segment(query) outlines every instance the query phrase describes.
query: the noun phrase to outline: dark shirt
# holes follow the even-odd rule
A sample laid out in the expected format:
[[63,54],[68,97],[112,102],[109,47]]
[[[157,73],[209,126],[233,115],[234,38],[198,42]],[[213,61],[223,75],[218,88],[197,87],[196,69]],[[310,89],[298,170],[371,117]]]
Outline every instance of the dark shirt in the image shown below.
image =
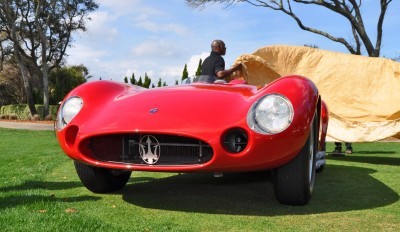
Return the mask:
[[217,72],[225,70],[225,62],[222,56],[216,52],[212,51],[211,52],[210,56],[207,57],[202,64],[202,69],[201,73],[202,75],[217,76]]

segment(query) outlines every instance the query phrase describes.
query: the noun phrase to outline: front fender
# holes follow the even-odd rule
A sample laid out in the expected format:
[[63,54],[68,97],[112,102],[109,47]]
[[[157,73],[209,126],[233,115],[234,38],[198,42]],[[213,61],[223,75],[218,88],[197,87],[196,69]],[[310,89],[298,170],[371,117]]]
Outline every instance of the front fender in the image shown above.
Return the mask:
[[[287,76],[276,80],[262,89],[258,95],[263,95],[275,93],[281,94],[288,98],[292,104],[294,113],[293,121],[291,125],[292,130],[298,130],[304,132],[308,136],[314,116],[317,111],[318,102],[319,98],[319,94],[318,90],[316,86],[312,81],[307,78],[300,76],[294,75],[292,76]],[[304,144],[306,141],[304,139]]]

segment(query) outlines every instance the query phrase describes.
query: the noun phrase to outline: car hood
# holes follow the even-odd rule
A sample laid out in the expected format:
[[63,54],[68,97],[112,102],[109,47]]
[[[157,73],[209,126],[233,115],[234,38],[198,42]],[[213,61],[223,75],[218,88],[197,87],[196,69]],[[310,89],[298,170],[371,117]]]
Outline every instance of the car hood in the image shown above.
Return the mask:
[[[84,100],[84,105],[81,111],[71,123],[79,126],[79,133],[84,134],[99,134],[135,132],[144,132],[149,133],[154,132],[190,134],[194,132],[198,133],[208,133],[212,131],[219,132],[232,127],[241,127],[246,126],[246,115],[254,100],[257,93],[257,88],[246,85],[220,85],[198,84],[151,89],[147,90],[142,88],[109,82],[103,82],[90,85],[84,86],[70,95],[80,96]],[[97,94],[91,93],[95,91]]]

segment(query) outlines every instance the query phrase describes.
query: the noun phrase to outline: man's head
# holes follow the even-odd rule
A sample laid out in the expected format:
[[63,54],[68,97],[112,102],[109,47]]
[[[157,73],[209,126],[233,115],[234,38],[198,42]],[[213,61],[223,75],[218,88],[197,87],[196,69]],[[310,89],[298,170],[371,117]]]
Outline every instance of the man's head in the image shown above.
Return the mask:
[[221,55],[225,55],[226,53],[226,48],[225,43],[221,40],[214,40],[211,45],[211,47],[212,51],[213,51]]

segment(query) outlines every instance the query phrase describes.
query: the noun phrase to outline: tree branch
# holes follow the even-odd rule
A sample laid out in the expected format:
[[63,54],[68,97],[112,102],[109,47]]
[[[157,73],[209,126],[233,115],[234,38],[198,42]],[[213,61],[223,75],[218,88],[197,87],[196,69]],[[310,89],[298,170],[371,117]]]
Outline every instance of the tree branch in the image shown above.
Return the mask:
[[[289,16],[294,20],[302,30],[308,31],[325,37],[331,40],[342,44],[353,54],[361,54],[361,48],[363,45],[369,56],[374,57],[379,56],[381,47],[381,41],[383,32],[382,29],[384,19],[388,5],[394,0],[380,0],[381,10],[377,25],[377,38],[375,46],[372,43],[370,37],[369,37],[364,24],[361,10],[362,0],[284,0],[235,0],[237,1],[229,0],[186,0],[189,6],[196,7],[201,7],[211,2],[214,3],[227,3],[231,4],[240,2],[244,2],[257,7],[265,7],[276,11],[280,11]],[[321,30],[304,25],[301,19],[297,16],[292,7],[292,3],[321,6],[335,13],[344,17],[350,23],[352,35],[354,39],[355,45],[351,45],[351,43],[342,37],[338,37]]]

